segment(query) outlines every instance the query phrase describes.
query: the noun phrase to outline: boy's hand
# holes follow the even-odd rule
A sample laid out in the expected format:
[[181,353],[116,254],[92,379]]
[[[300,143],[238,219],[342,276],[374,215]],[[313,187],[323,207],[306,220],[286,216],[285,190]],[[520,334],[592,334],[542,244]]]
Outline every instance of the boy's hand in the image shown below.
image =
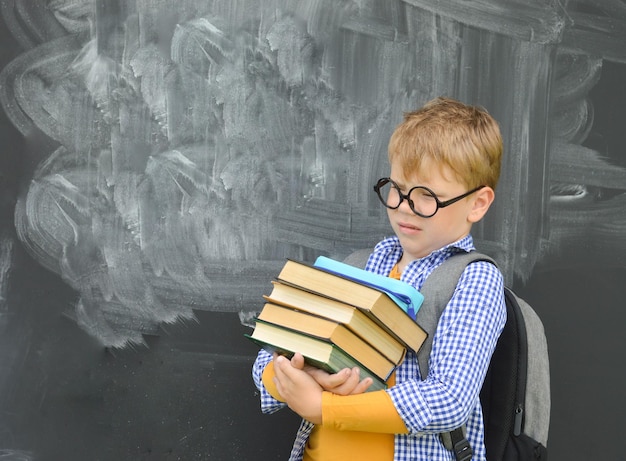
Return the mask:
[[300,364],[298,358],[294,367],[291,361],[283,356],[277,356],[274,360],[274,367],[275,375],[274,380],[278,391],[282,397],[291,409],[303,418],[314,424],[322,424],[322,387],[317,383],[313,377],[301,368],[297,368]]
[[312,367],[306,370],[324,390],[340,395],[344,395],[359,394],[364,392],[369,388],[373,381],[368,377],[360,381],[360,372],[358,368],[344,369],[334,374],[330,374],[317,368]]
[[374,381],[368,377],[361,381],[359,368],[355,367],[351,369],[346,368],[333,374],[306,364],[301,353],[295,353],[291,360],[292,367],[302,369],[312,376],[323,389],[338,395],[344,395],[359,394],[365,392]]

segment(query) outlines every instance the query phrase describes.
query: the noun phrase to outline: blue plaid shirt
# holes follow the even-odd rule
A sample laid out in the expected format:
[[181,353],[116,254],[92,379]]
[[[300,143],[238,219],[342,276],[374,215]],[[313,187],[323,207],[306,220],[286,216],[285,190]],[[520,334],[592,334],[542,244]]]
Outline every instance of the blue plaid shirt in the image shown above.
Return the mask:
[[[479,261],[468,265],[462,275],[452,298],[443,313],[434,337],[429,364],[429,373],[426,379],[421,379],[416,354],[409,351],[404,361],[396,370],[396,385],[386,390],[409,431],[409,434],[395,434],[394,461],[418,460],[449,461],[454,460],[454,454],[445,448],[440,440],[439,433],[450,431],[466,423],[467,437],[474,451],[473,461],[485,461],[484,430],[479,394],[495,345],[506,321],[502,273],[489,262]],[[472,236],[468,236],[408,265],[402,273],[402,280],[420,289],[428,275],[441,263],[458,251],[469,251],[474,249]],[[380,241],[369,258],[366,269],[387,276],[402,254],[402,249],[396,236]],[[272,357],[261,349],[253,368],[253,377],[261,396],[261,410],[265,413],[272,413],[286,406],[272,397],[264,388],[261,378],[263,369]],[[302,420],[289,460],[300,461],[313,424]]]

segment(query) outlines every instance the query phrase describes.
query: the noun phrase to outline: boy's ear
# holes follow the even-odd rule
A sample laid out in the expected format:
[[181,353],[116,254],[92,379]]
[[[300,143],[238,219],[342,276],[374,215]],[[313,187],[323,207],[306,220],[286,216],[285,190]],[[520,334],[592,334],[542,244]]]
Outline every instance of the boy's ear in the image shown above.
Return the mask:
[[481,220],[487,212],[490,206],[495,198],[495,192],[490,186],[486,186],[481,189],[477,191],[473,201],[473,205],[468,216],[468,220],[473,223],[475,223]]

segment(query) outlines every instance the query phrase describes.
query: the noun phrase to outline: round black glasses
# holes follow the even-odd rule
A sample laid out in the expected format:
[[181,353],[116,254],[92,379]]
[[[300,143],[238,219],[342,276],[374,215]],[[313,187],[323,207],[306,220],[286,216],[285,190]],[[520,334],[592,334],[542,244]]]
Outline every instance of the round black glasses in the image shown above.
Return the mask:
[[446,207],[455,203],[477,191],[485,187],[484,185],[479,186],[463,194],[445,201],[441,201],[432,190],[424,186],[416,186],[410,189],[406,195],[402,193],[399,186],[392,180],[388,177],[379,179],[373,189],[377,194],[382,204],[391,209],[397,209],[403,200],[407,200],[410,208],[416,215],[425,218],[429,218],[435,215],[440,208]]

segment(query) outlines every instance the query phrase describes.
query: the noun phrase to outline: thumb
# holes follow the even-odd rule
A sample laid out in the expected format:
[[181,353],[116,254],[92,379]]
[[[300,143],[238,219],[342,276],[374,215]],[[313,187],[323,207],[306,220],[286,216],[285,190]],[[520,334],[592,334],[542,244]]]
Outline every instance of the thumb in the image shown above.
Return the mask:
[[304,368],[305,362],[303,355],[301,353],[297,352],[298,353],[295,353],[291,360],[291,365],[295,368],[302,370]]

